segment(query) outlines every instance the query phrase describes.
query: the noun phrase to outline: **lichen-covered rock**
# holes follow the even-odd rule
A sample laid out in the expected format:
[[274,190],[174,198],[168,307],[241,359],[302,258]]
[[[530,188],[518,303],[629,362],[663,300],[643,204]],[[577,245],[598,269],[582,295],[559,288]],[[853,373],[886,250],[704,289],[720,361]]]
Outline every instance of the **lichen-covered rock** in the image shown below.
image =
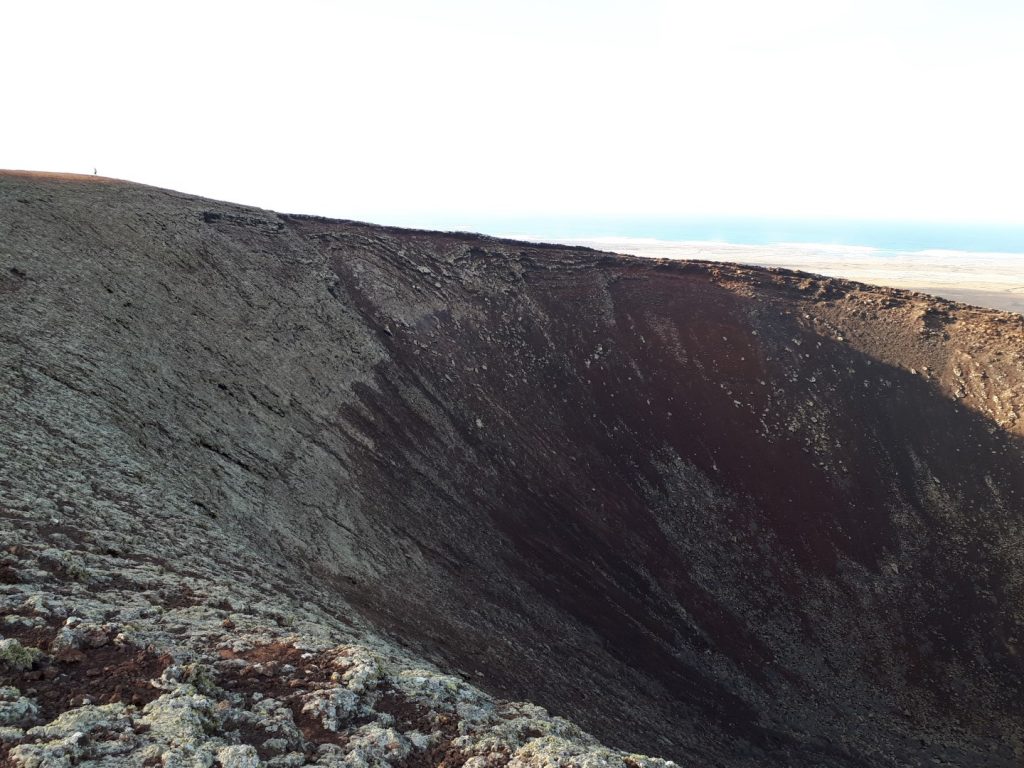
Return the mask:
[[598,746],[598,741],[571,722],[559,717],[553,717],[542,708],[526,703],[513,703],[500,705],[493,715],[485,721],[470,723],[460,723],[461,735],[451,743],[465,754],[474,756],[509,755],[536,738],[554,737],[577,745]]
[[9,638],[0,640],[0,668],[16,672],[23,671],[29,669],[43,656],[43,652],[36,648],[23,646],[17,639]]
[[427,708],[432,710],[453,712],[465,723],[488,720],[494,716],[495,706],[491,698],[456,677],[422,669],[401,670],[393,679],[393,684],[403,695],[420,703]]
[[108,733],[122,731],[130,726],[130,720],[126,714],[125,704],[116,703],[100,706],[88,705],[66,711],[47,724],[32,727],[27,735],[44,740],[54,740],[67,738],[76,733],[89,734],[99,730]]
[[4,743],[12,745],[22,740],[25,736],[25,731],[21,728],[13,726],[0,726],[0,743]]
[[158,752],[161,765],[165,768],[211,768],[215,762],[216,745],[212,747],[206,744],[182,744],[182,745],[170,748],[161,748]]
[[308,765],[305,754],[301,752],[291,752],[286,754],[269,758],[266,762],[269,768],[299,768]]
[[187,685],[182,685],[174,690],[159,697],[145,706],[140,721],[150,729],[151,738],[172,746],[192,745],[205,741],[208,734],[214,731],[216,727],[215,702],[203,695],[196,693],[194,687]]
[[55,653],[62,653],[78,649],[80,646],[80,639],[73,629],[69,627],[64,627],[60,629],[51,642],[50,648]]
[[302,711],[319,717],[324,727],[331,731],[338,731],[343,725],[349,721],[358,710],[360,700],[356,693],[348,688],[337,686],[332,688],[317,690],[305,696]]
[[27,768],[35,766],[45,767],[79,763],[84,760],[115,760],[132,752],[140,746],[141,740],[134,731],[131,712],[121,703],[99,706],[87,705],[66,711],[47,724],[33,727],[27,730],[26,735],[33,743],[24,744],[11,751],[12,758]]
[[18,689],[10,686],[1,686],[0,691],[0,726],[11,726],[33,720],[38,714],[39,710],[38,706],[34,700],[21,694]]
[[76,732],[64,738],[32,744],[24,744],[16,746],[10,750],[10,758],[18,768],[69,768],[80,763],[84,755],[83,744],[86,737],[82,732]]
[[46,622],[44,618],[40,616],[26,616],[18,614],[10,614],[4,616],[0,622],[0,634],[1,636],[6,628],[7,632],[18,631],[22,631],[39,627],[45,626]]
[[649,758],[638,755],[629,755],[596,745],[585,746],[556,736],[546,736],[531,741],[517,750],[507,764],[509,768],[671,768],[676,765],[671,761]]
[[249,745],[232,745],[223,747],[218,750],[216,755],[218,763],[223,768],[258,768],[260,761],[255,748]]
[[348,688],[355,693],[361,694],[374,689],[384,676],[379,657],[369,649],[353,646],[346,649],[344,655],[338,655],[336,663],[344,668],[341,679]]
[[302,735],[294,722],[294,712],[291,706],[285,704],[274,698],[265,698],[254,704],[248,714],[254,723],[258,723],[264,732],[271,737],[267,740],[275,742],[274,750],[281,751],[301,747]]
[[384,728],[374,724],[360,727],[350,738],[346,746],[345,765],[351,768],[383,768],[397,763],[407,757],[414,748],[408,738],[391,728]]

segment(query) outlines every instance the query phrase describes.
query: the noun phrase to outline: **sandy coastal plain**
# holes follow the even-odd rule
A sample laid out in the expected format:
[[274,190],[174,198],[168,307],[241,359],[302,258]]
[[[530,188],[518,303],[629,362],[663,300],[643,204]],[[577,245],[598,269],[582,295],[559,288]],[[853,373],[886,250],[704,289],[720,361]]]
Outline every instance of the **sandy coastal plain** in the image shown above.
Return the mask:
[[969,304],[1024,314],[1024,254],[1004,253],[982,253],[946,250],[903,252],[864,247],[801,243],[770,245],[742,245],[714,242],[682,242],[647,239],[605,238],[562,240],[558,242],[653,258],[696,259],[790,268],[833,277],[839,277],[878,285],[918,291]]

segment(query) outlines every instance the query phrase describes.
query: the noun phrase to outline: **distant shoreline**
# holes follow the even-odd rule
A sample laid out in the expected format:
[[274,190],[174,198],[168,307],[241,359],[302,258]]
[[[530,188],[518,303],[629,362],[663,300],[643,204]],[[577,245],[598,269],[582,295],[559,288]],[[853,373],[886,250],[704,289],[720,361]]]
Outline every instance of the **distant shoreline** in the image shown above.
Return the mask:
[[737,217],[592,217],[543,215],[539,216],[471,216],[463,218],[433,217],[416,221],[415,226],[484,232],[490,234],[517,233],[545,240],[585,240],[615,238],[638,240],[649,238],[661,242],[707,243],[770,246],[782,243],[819,244],[825,247],[866,247],[895,252],[916,252],[939,249],[981,253],[1024,253],[1024,222],[945,222]]
[[530,237],[521,238],[583,246],[645,257],[677,259],[697,259],[789,268],[877,285],[918,291],[969,304],[1024,314],[1024,253],[1001,253],[935,249],[916,251],[885,250],[868,246],[851,246],[814,243],[788,243],[769,245],[741,245],[718,242],[669,241],[646,238],[604,237],[558,239]]

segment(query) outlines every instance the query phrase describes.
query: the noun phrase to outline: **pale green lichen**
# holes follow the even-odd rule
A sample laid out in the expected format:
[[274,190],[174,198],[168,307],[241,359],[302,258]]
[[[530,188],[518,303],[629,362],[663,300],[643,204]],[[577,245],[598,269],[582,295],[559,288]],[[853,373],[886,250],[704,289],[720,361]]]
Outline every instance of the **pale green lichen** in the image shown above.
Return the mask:
[[183,666],[183,680],[195,688],[196,692],[206,696],[213,696],[221,692],[217,684],[214,670],[209,665],[198,663],[194,663]]
[[451,743],[467,754],[482,756],[513,752],[532,740],[537,738],[554,737],[587,746],[595,746],[597,742],[573,723],[562,718],[552,716],[539,706],[523,703],[505,704],[487,721],[471,723],[460,723],[460,729],[465,733]]
[[533,740],[517,750],[508,764],[509,768],[627,768],[622,754],[602,747],[586,746],[558,737],[548,736]]
[[10,757],[19,768],[68,768],[79,763],[83,755],[81,744],[85,736],[80,732],[59,740],[35,744],[25,744],[14,747],[10,752]]
[[601,746],[596,742],[585,744],[574,740],[553,736],[546,736],[531,741],[516,751],[508,763],[508,768],[678,768],[674,762],[635,754],[627,754]]
[[101,729],[107,731],[118,730],[127,724],[125,717],[125,704],[114,703],[100,706],[87,705],[64,712],[50,723],[29,729],[28,735],[39,739],[52,740],[67,738],[76,733],[86,733]]
[[217,751],[217,758],[222,768],[257,768],[260,762],[255,748],[249,745],[233,745],[224,747]]
[[44,654],[37,648],[23,646],[17,639],[5,639],[0,641],[0,668],[5,668],[16,672],[29,670]]
[[258,729],[269,736],[264,743],[264,748],[275,753],[283,753],[301,750],[304,745],[303,737],[295,723],[292,708],[273,698],[266,698],[254,704],[250,711],[232,709],[226,716],[224,731],[234,730],[246,726]]
[[465,724],[488,721],[494,718],[495,706],[493,700],[478,690],[456,677],[424,669],[413,669],[399,671],[392,679],[393,684],[404,696],[417,701],[429,709],[456,713]]
[[72,628],[66,627],[62,627],[58,632],[53,639],[50,644],[51,651],[56,654],[67,651],[79,648],[81,643],[77,634]]
[[206,745],[183,744],[173,748],[162,750],[158,754],[163,768],[212,768],[215,761],[215,752]]
[[352,718],[359,708],[359,697],[354,693],[346,688],[338,686],[333,688],[315,691],[305,697],[302,711],[319,717],[324,727],[331,731],[337,731]]
[[11,726],[31,720],[38,715],[39,709],[35,701],[22,695],[18,689],[10,686],[0,687],[0,726]]
[[15,743],[19,741],[25,737],[25,731],[21,728],[10,726],[0,726],[0,742]]
[[77,764],[83,760],[114,760],[138,748],[141,742],[132,729],[131,713],[124,704],[116,703],[100,706],[87,705],[64,712],[48,724],[30,728],[25,735],[36,741],[11,752],[16,764],[28,768],[35,766],[42,768]]
[[209,697],[196,693],[192,685],[182,685],[175,690],[159,697],[144,707],[141,722],[150,727],[154,739],[176,746],[199,743],[205,741],[207,737],[216,727],[216,720],[214,716],[214,702]]
[[353,768],[385,768],[406,758],[414,748],[410,740],[392,728],[383,728],[375,723],[360,727],[347,743],[348,752],[345,756],[345,764]]
[[385,676],[379,656],[359,646],[353,646],[347,655],[338,660],[348,665],[341,675],[341,679],[349,689],[355,693],[360,694],[376,688],[378,684]]

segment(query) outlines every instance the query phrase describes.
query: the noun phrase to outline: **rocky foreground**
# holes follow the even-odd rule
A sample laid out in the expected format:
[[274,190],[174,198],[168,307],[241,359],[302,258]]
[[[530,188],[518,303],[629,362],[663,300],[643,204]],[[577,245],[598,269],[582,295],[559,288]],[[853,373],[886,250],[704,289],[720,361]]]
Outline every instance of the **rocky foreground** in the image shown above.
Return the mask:
[[899,291],[777,270],[632,259],[593,251],[283,215],[110,180],[4,172],[0,184],[0,766],[84,765],[611,766],[695,766],[1014,766],[1024,759],[1024,318]]

